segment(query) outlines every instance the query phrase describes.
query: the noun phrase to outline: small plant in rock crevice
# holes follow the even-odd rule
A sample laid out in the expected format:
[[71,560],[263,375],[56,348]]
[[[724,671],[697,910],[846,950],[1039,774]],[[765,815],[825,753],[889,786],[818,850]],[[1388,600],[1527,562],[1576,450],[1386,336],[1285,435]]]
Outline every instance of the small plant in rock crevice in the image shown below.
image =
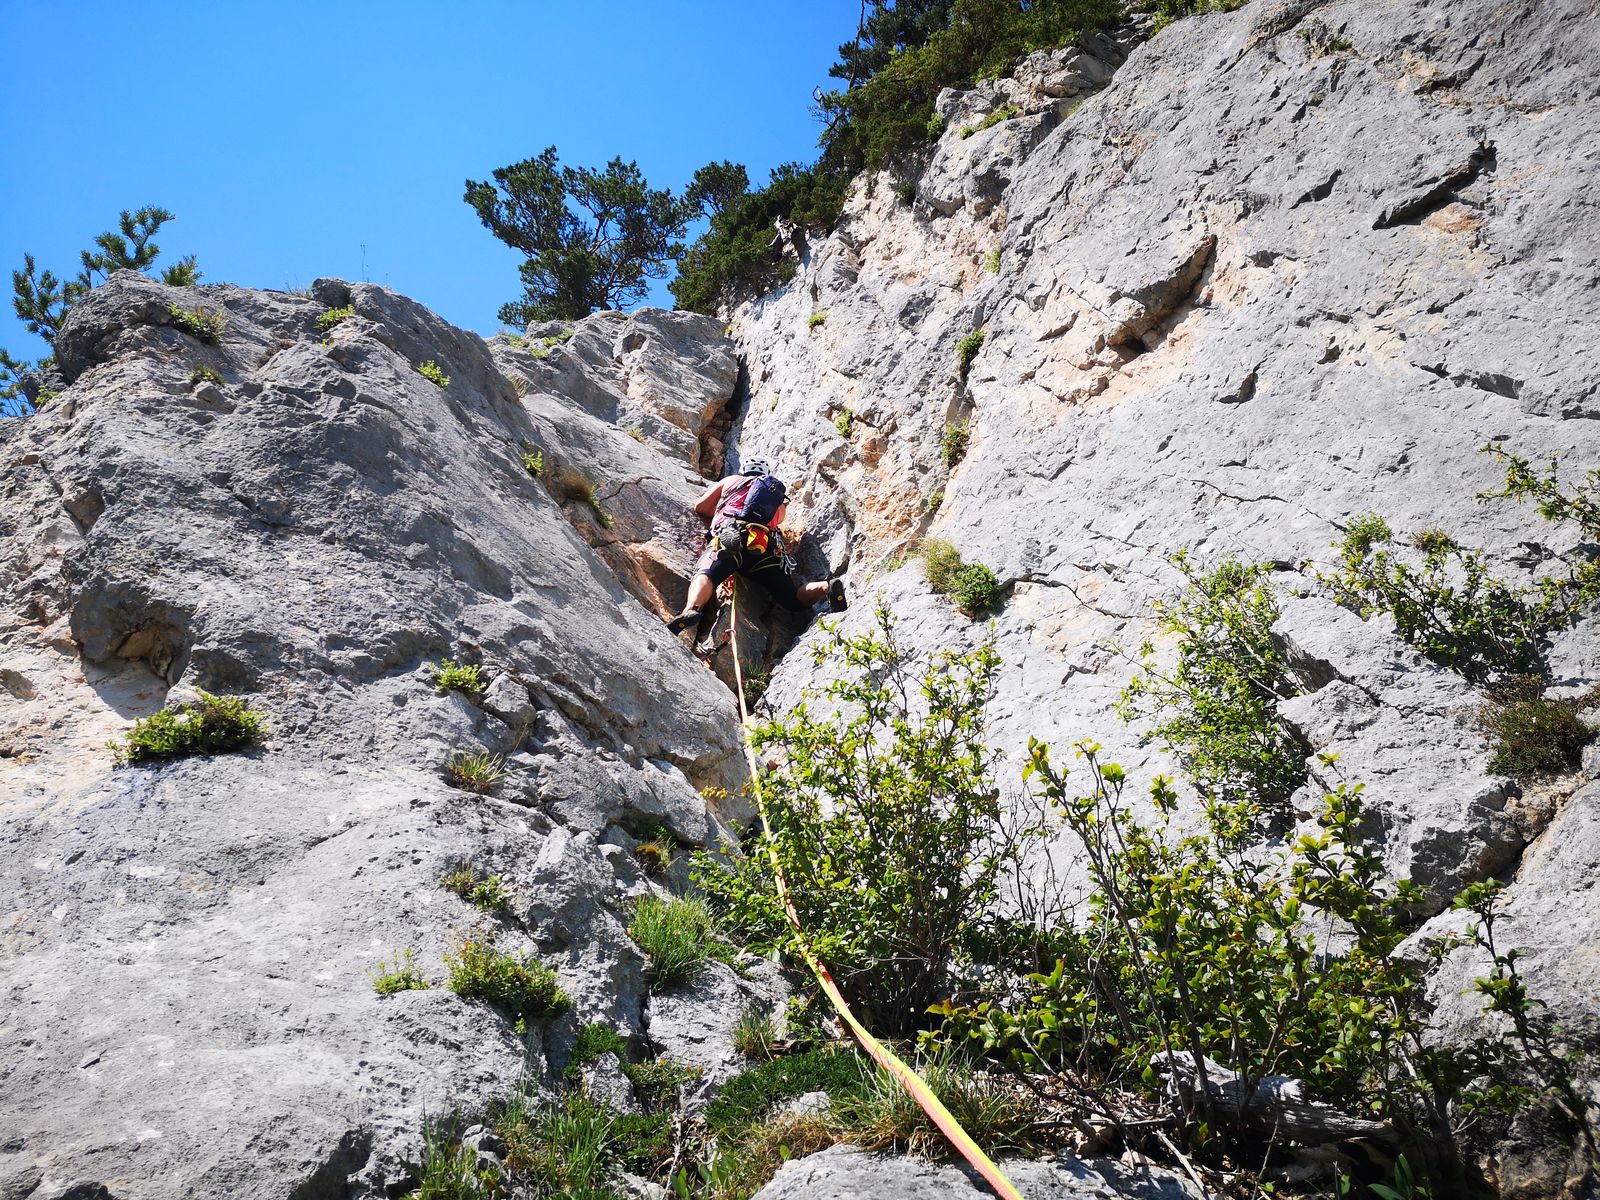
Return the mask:
[[198,307],[188,308],[171,304],[169,311],[173,327],[207,345],[215,345],[219,343],[225,328],[225,317],[221,311]]
[[634,855],[647,875],[660,878],[670,870],[678,850],[678,843],[666,826],[658,825],[648,831],[634,848]]
[[965,562],[953,544],[943,539],[931,538],[923,540],[920,549],[926,578],[934,591],[951,597],[958,609],[971,619],[998,606],[1001,599],[1001,587],[992,570],[984,564]]
[[962,337],[957,343],[955,354],[956,365],[959,377],[965,383],[972,364],[983,346],[986,336],[986,326],[981,326]]
[[958,135],[963,141],[979,132],[985,131],[1004,121],[1012,119],[1020,114],[1020,110],[1008,103],[1001,106],[992,112],[976,125],[970,126],[964,126],[958,131]]
[[941,460],[946,469],[951,469],[964,458],[968,448],[970,433],[968,424],[964,422],[948,422],[941,436]]
[[545,468],[545,456],[541,449],[529,442],[523,441],[521,445],[520,461],[524,469],[531,477],[538,478],[543,475]]
[[210,383],[218,385],[224,384],[224,378],[218,371],[211,367],[202,365],[195,368],[190,373],[188,382],[192,386],[201,383]]
[[420,969],[416,964],[414,952],[408,948],[396,952],[389,963],[383,964],[375,971],[369,973],[375,990],[382,997],[409,990],[425,990],[429,986]]
[[316,328],[319,334],[326,336],[333,329],[344,321],[353,318],[356,314],[352,305],[343,306],[330,308],[318,316],[316,320]]
[[505,914],[510,911],[513,899],[500,875],[484,875],[469,861],[452,868],[441,877],[439,885],[485,913]]
[[432,666],[433,675],[432,681],[437,692],[457,690],[475,698],[487,689],[487,682],[481,677],[481,668],[477,664],[457,663],[451,659],[445,659]]
[[258,744],[267,731],[261,713],[250,709],[243,698],[212,695],[202,691],[196,700],[163,709],[149,717],[138,720],[119,742],[108,743],[120,764],[135,764],[196,755],[209,755],[245,749]]
[[418,373],[442,390],[448,389],[450,382],[450,378],[435,360],[426,360],[418,365],[416,369]]
[[1583,749],[1595,737],[1596,729],[1584,718],[1600,701],[1600,687],[1581,697],[1546,698],[1543,681],[1534,677],[1511,680],[1490,692],[1488,702],[1479,714],[1479,724],[1491,738],[1494,753],[1489,765],[1491,771],[1525,779],[1571,771],[1580,765]]
[[998,246],[991,249],[984,257],[983,264],[986,271],[990,273],[998,273],[1001,266],[1001,250]]
[[853,429],[855,418],[854,412],[849,407],[843,407],[834,417],[833,424],[840,437],[849,441]]
[[496,792],[509,774],[502,756],[483,751],[456,751],[445,764],[445,779],[454,787],[480,795],[490,795]]
[[731,1038],[736,1050],[748,1058],[760,1061],[770,1060],[774,1055],[775,1048],[780,1039],[779,1032],[771,1016],[758,1008],[751,1006],[744,1009],[732,1027]]
[[559,1015],[571,1008],[572,1002],[559,985],[555,972],[536,958],[500,952],[486,937],[465,937],[445,959],[450,990],[464,998],[482,1000],[512,1017],[533,1020]]
[[819,310],[810,314],[807,319],[807,329],[814,330],[823,325],[827,319],[827,310]]

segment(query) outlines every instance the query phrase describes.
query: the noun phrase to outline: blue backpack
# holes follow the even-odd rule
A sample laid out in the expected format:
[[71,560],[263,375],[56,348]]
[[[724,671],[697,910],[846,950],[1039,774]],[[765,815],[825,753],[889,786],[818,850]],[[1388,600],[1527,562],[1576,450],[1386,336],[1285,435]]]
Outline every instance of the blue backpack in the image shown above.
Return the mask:
[[725,496],[718,509],[718,522],[732,520],[763,525],[770,523],[786,499],[786,487],[782,481],[770,474],[752,475]]

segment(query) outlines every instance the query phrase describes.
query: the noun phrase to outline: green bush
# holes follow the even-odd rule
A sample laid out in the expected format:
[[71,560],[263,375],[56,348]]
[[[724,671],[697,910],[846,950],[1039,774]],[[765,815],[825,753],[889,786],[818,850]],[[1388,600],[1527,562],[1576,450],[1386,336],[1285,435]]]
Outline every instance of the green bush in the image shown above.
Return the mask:
[[986,332],[986,326],[982,326],[964,335],[956,344],[956,364],[960,379],[965,382],[972,364],[984,343]]
[[483,692],[487,686],[480,673],[481,669],[477,664],[457,664],[454,660],[446,659],[430,667],[433,673],[432,681],[437,691],[459,690],[475,697]]
[[840,437],[849,440],[853,429],[854,413],[850,408],[844,406],[834,417],[833,424]]
[[963,565],[961,557],[954,544],[944,539],[928,538],[921,543],[919,550],[925,576],[932,590],[941,594],[949,594],[954,585],[957,574]]
[[258,744],[267,731],[261,714],[249,708],[243,698],[218,696],[200,691],[198,701],[165,708],[147,718],[137,720],[120,742],[108,743],[120,764],[131,764],[196,755],[208,755],[244,749]]
[[813,330],[826,322],[827,316],[827,310],[820,310],[810,314],[807,320],[807,328]]
[[418,365],[417,372],[441,389],[448,389],[450,382],[450,378],[434,360],[427,360]]
[[998,662],[991,645],[917,661],[895,644],[889,612],[880,606],[875,630],[852,638],[831,627],[817,650],[820,662],[839,662],[846,672],[825,688],[826,716],[806,705],[751,732],[757,752],[779,764],[761,776],[772,833],[740,862],[725,866],[702,854],[696,861],[695,882],[713,900],[726,927],[761,950],[776,949],[798,968],[803,962],[797,937],[775,899],[768,846],[779,856],[802,925],[859,1016],[873,1028],[896,1038],[917,1033],[929,1004],[962,989],[967,971],[996,930],[991,908],[1001,881],[1016,865],[1029,834],[1003,824],[990,754],[980,741]]
[[1200,790],[1218,801],[1281,818],[1290,797],[1307,780],[1306,749],[1278,714],[1278,702],[1298,693],[1270,629],[1280,613],[1267,564],[1243,564],[1228,557],[1204,572],[1181,550],[1169,559],[1183,576],[1184,587],[1175,601],[1155,604],[1159,630],[1176,638],[1176,662],[1168,668],[1159,667],[1154,643],[1147,641],[1140,647],[1138,672],[1119,697],[1117,710],[1124,720],[1151,720],[1147,734],[1178,759]]
[[376,991],[381,997],[408,990],[425,990],[429,985],[416,964],[414,952],[409,948],[397,952],[389,963],[380,965],[379,969],[369,973]]
[[559,985],[555,972],[535,958],[498,952],[488,939],[468,937],[462,940],[455,953],[445,955],[445,963],[450,975],[448,985],[451,991],[464,998],[482,1000],[513,1017],[537,1019],[558,1015],[570,1009],[571,1001]]
[[318,332],[323,335],[327,335],[332,329],[345,320],[352,318],[356,315],[354,308],[350,305],[330,308],[317,317],[316,326]]
[[1595,703],[1597,693],[1591,692],[1587,697],[1547,699],[1543,695],[1543,682],[1537,678],[1516,680],[1490,694],[1490,702],[1480,713],[1481,724],[1492,740],[1494,753],[1489,770],[1523,779],[1569,771],[1579,766],[1584,747],[1594,738],[1596,731],[1582,718],[1583,709]]
[[647,978],[652,991],[659,991],[695,977],[713,954],[714,932],[710,915],[703,900],[675,898],[668,900],[647,896],[640,899],[634,909],[627,932],[648,958]]
[[172,304],[169,308],[172,326],[205,344],[212,345],[218,344],[225,329],[225,318],[223,312],[198,307],[186,308]]
[[964,422],[948,422],[941,437],[941,460],[946,469],[951,469],[964,458],[969,445],[970,433],[968,424]]
[[1001,588],[992,570],[981,563],[965,563],[952,543],[941,539],[930,538],[923,541],[920,550],[926,578],[934,591],[950,596],[960,611],[973,618],[997,606],[1001,597]]
[[444,772],[446,781],[457,788],[477,794],[486,795],[495,793],[509,774],[503,757],[483,751],[456,751],[446,763]]
[[997,578],[989,567],[980,563],[967,563],[956,572],[950,594],[959,610],[970,617],[974,618],[998,606],[1001,598],[1001,590]]
[[990,273],[998,273],[1001,267],[1002,255],[1000,247],[996,246],[987,253],[983,260],[983,267]]
[[208,366],[199,366],[190,372],[189,381],[191,386],[204,382],[221,385],[225,382],[224,378],[218,371]]

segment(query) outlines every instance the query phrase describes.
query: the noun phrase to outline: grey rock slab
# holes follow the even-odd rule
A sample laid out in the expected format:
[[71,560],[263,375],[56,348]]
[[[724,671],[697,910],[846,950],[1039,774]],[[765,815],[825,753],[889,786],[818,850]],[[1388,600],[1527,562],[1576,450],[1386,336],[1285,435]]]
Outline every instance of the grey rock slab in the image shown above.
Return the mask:
[[[938,1164],[919,1159],[871,1154],[844,1145],[785,1163],[754,1200],[899,1200],[976,1197],[992,1194],[970,1168]],[[1101,1160],[1082,1161],[1065,1157],[1051,1161],[1006,1160],[1000,1165],[1027,1200],[1195,1200],[1200,1194],[1174,1173],[1152,1167],[1133,1167]]]
[[[1307,693],[1279,703],[1279,713],[1307,745],[1311,781],[1292,801],[1302,818],[1313,819],[1322,794],[1341,781],[1362,784],[1368,834],[1382,849],[1390,872],[1423,888],[1432,909],[1441,908],[1467,883],[1486,878],[1513,862],[1525,838],[1506,806],[1515,793],[1513,781],[1490,772],[1491,747],[1477,720],[1485,699],[1459,676],[1432,663],[1403,643],[1383,621],[1369,621],[1325,599],[1288,597],[1273,628],[1292,673]],[[1323,755],[1337,755],[1334,766],[1324,765]]]

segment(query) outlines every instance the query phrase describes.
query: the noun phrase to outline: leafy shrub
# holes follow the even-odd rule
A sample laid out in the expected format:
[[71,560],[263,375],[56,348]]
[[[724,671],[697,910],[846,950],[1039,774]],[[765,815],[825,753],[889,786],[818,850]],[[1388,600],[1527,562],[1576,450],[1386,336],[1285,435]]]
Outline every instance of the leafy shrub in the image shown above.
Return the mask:
[[659,991],[692,978],[698,974],[711,954],[714,933],[710,915],[703,901],[696,899],[661,899],[648,895],[640,899],[634,909],[627,932],[649,959],[647,977],[652,991]]
[[441,693],[450,690],[457,690],[475,696],[482,693],[488,685],[480,675],[481,668],[476,664],[457,664],[453,659],[446,659],[432,666],[434,687]]
[[848,440],[853,429],[854,413],[849,407],[843,407],[835,416],[833,424],[840,437]]
[[1543,695],[1543,682],[1535,678],[1518,680],[1490,694],[1490,702],[1480,713],[1480,722],[1493,741],[1494,753],[1489,770],[1523,779],[1572,770],[1580,764],[1583,748],[1595,737],[1595,730],[1580,716],[1584,708],[1595,703],[1596,693],[1583,698],[1546,699]]
[[147,718],[137,720],[120,743],[109,742],[120,764],[130,764],[196,755],[208,755],[239,750],[258,744],[267,731],[261,714],[249,708],[243,698],[218,696],[200,691],[198,701],[165,708]]
[[316,326],[318,332],[323,335],[327,335],[332,329],[345,320],[352,318],[356,315],[354,308],[350,305],[330,308],[317,317]]
[[716,904],[726,926],[760,949],[777,949],[797,966],[802,960],[796,936],[775,899],[769,848],[780,860],[802,925],[862,1020],[893,1037],[915,1034],[930,1003],[958,990],[984,939],[993,936],[991,906],[1000,882],[1019,860],[1022,836],[1002,826],[990,755],[980,740],[998,661],[990,644],[964,653],[946,653],[920,663],[896,646],[889,612],[880,606],[875,630],[849,638],[833,626],[817,650],[819,662],[838,661],[849,672],[826,686],[827,715],[818,715],[804,702],[785,718],[759,726],[751,734],[757,751],[779,763],[761,776],[771,831],[744,860],[726,867],[703,855],[697,859],[694,881]]
[[417,372],[441,389],[448,389],[450,382],[450,378],[434,360],[427,360],[418,365]]
[[946,469],[951,469],[964,458],[969,444],[970,432],[968,424],[964,422],[948,422],[941,437],[941,460]]
[[414,952],[409,948],[397,952],[389,963],[380,965],[379,969],[370,973],[375,990],[381,997],[408,990],[425,990],[429,985],[415,962]]
[[937,489],[928,495],[924,502],[924,512],[930,514],[935,513],[942,506],[945,496],[943,489]]
[[983,262],[984,269],[990,273],[998,273],[1001,267],[1002,253],[1000,247],[996,246],[985,255]]
[[1233,11],[1241,6],[1246,0],[1148,0],[1147,9],[1155,14],[1154,32],[1159,32],[1174,21],[1190,16],[1208,13]]
[[961,566],[953,579],[950,594],[958,609],[970,617],[975,617],[996,607],[1000,603],[1001,592],[998,580],[990,568],[982,563],[968,563]]
[[60,391],[56,389],[41,389],[34,400],[34,407],[41,410],[60,395]]
[[225,329],[225,318],[222,312],[198,307],[186,308],[172,304],[169,308],[172,326],[205,344],[214,345],[219,342]]
[[537,478],[543,475],[545,467],[545,458],[542,450],[528,442],[523,441],[521,451],[521,462],[526,472],[531,476]]
[[807,325],[808,329],[814,329],[824,324],[827,318],[827,310],[821,310],[811,313],[807,320]]
[[734,1047],[749,1059],[766,1060],[773,1058],[774,1048],[779,1039],[779,1033],[771,1016],[752,1006],[745,1008],[732,1027],[731,1036]]
[[956,363],[960,379],[965,381],[972,365],[984,342],[986,334],[986,326],[981,326],[962,337],[958,342],[956,348]]
[[223,376],[213,368],[206,366],[198,366],[190,373],[189,382],[191,386],[204,382],[221,385],[225,382]]
[[529,1019],[538,1019],[558,1015],[571,1007],[571,1000],[559,985],[555,972],[535,958],[498,952],[488,939],[467,937],[461,941],[455,953],[445,955],[445,963],[450,975],[448,985],[451,991],[464,998],[482,1000],[511,1016]]
[[1277,712],[1278,700],[1297,694],[1271,629],[1280,612],[1270,581],[1270,564],[1243,564],[1229,557],[1202,572],[1182,550],[1170,558],[1186,583],[1176,600],[1155,605],[1160,631],[1176,636],[1176,661],[1167,671],[1158,668],[1154,644],[1147,640],[1139,649],[1139,670],[1118,699],[1117,711],[1126,720],[1151,719],[1148,734],[1176,757],[1201,791],[1215,800],[1281,816],[1289,798],[1306,779],[1306,750]]
[[456,751],[447,762],[445,768],[445,778],[452,786],[480,795],[493,794],[504,781],[508,774],[503,757],[483,751]]
[[920,544],[920,553],[926,579],[932,589],[941,594],[948,594],[954,586],[956,575],[962,565],[961,557],[954,544],[944,539],[928,538]]

